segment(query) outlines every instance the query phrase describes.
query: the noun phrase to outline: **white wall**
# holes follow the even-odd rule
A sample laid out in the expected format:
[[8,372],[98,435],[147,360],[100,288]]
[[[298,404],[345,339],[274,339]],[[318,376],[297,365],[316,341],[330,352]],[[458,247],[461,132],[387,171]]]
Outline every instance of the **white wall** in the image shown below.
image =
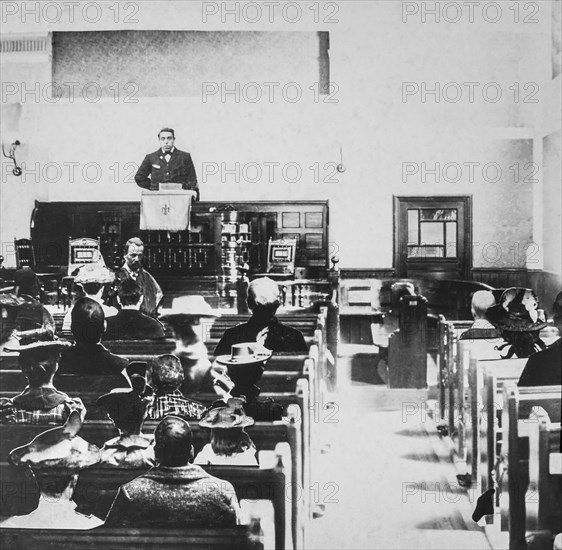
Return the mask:
[[[203,103],[200,97],[148,99],[129,104],[107,100],[94,103],[61,101],[56,104],[25,102],[18,127],[22,161],[41,164],[79,162],[77,174],[89,163],[98,163],[102,172],[95,184],[54,177],[54,183],[21,183],[8,174],[2,184],[2,203],[17,204],[17,210],[2,206],[2,242],[27,233],[30,205],[35,197],[52,200],[138,200],[139,190],[131,181],[125,182],[126,162],[139,163],[145,153],[157,148],[155,133],[163,124],[176,127],[178,147],[192,151],[200,181],[204,175],[203,163],[221,163],[233,170],[236,163],[258,163],[264,170],[260,183],[236,182],[234,175],[210,175],[201,184],[203,200],[330,199],[330,249],[341,257],[340,267],[390,267],[392,263],[392,195],[472,194],[474,207],[475,267],[525,267],[525,256],[515,251],[534,239],[534,184],[521,181],[531,173],[523,165],[536,160],[534,144],[544,136],[545,104],[541,94],[550,81],[550,16],[547,2],[542,2],[537,24],[512,23],[513,13],[506,10],[498,24],[486,23],[478,13],[471,24],[466,13],[460,23],[422,21],[420,12],[403,21],[402,2],[338,2],[337,23],[315,23],[307,2],[301,20],[293,25],[279,17],[270,25],[265,18],[260,24],[236,23],[232,16],[210,16],[205,24],[201,16],[202,3],[158,2],[158,9],[151,11],[149,2],[141,2],[135,29],[330,31],[330,79],[337,87],[333,103],[317,102],[308,87],[317,81],[317,74],[302,82],[303,99],[295,104],[283,101],[253,103],[213,100]],[[402,98],[403,83],[458,83],[464,95],[457,104],[418,95]],[[478,163],[472,182],[469,169],[464,165],[460,182],[436,181],[433,175],[422,176],[422,164],[431,169],[435,163]],[[265,162],[283,165],[296,162],[303,172],[298,182],[287,182],[277,167],[273,184],[269,182]],[[94,30],[85,22],[29,25],[29,20],[25,32],[53,30]],[[482,165],[497,162],[504,175],[495,183],[482,175]],[[489,82],[496,83],[488,91],[502,89],[502,99],[495,104],[482,98],[482,87]],[[478,248],[497,241],[501,253],[494,262]],[[523,103],[533,88],[522,89],[527,82],[537,82],[539,103]],[[347,170],[340,175],[324,164],[340,162],[340,145]],[[417,163],[420,170],[403,180],[404,162]],[[473,103],[468,96],[467,81],[478,83]],[[124,24],[112,25],[110,12],[103,29],[132,28]],[[9,20],[8,31],[23,32],[22,24]],[[521,96],[516,103],[510,87],[518,82]],[[309,67],[314,51],[303,52],[303,63]],[[520,182],[515,181],[514,163],[520,163]],[[281,60],[286,52],[280,47],[277,55]],[[314,163],[320,168],[315,182]],[[90,177],[97,179],[92,167]]]

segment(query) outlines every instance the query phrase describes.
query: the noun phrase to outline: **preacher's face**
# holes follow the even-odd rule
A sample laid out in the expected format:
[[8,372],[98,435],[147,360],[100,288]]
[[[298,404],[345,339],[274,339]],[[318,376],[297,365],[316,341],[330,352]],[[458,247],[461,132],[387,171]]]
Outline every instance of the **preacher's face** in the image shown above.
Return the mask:
[[130,244],[128,248],[127,254],[125,255],[125,259],[128,266],[132,271],[137,271],[141,266],[143,258],[144,250],[144,246],[138,246],[134,244]]
[[170,152],[174,144],[175,140],[174,135],[170,132],[164,131],[166,132],[160,132],[159,137],[160,144],[161,148],[164,152]]

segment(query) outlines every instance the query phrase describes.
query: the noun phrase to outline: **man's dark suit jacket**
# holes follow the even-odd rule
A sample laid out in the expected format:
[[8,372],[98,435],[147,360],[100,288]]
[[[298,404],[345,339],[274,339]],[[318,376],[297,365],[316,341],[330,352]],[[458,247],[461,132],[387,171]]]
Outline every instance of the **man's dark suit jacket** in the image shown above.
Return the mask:
[[123,309],[114,316],[107,319],[107,328],[102,340],[152,339],[164,338],[165,334],[162,325],[156,320],[134,309]]
[[146,155],[135,176],[135,180],[138,186],[151,190],[159,190],[159,183],[181,183],[183,189],[189,190],[193,190],[197,192],[197,201],[199,198],[199,191],[196,174],[193,162],[190,154],[174,148],[169,163],[166,162],[164,154],[161,149]]
[[562,338],[560,338],[545,350],[532,354],[529,358],[522,373],[518,382],[518,386],[562,385]]
[[[275,316],[268,322],[269,331],[268,335],[263,345],[274,352],[295,352],[308,353],[308,347],[301,332],[296,329],[284,325],[278,321]],[[252,317],[248,322],[236,326],[225,331],[214,352],[215,356],[231,354],[231,345],[248,342],[255,342],[258,334],[261,330],[265,328],[264,324],[258,322]]]

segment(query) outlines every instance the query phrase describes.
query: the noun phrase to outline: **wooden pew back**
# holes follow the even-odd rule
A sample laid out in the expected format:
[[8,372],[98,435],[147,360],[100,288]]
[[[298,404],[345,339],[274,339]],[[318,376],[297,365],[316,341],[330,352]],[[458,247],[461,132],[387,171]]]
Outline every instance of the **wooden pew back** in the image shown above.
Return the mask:
[[58,550],[65,548],[76,550],[124,550],[132,548],[143,550],[154,550],[154,548],[165,548],[171,550],[185,550],[185,548],[204,548],[208,550],[263,550],[263,544],[258,534],[260,529],[259,521],[254,520],[252,527],[240,525],[234,528],[222,529],[215,528],[182,530],[170,529],[154,529],[106,528],[102,526],[92,530],[28,529],[0,529],[0,542],[3,548],[15,550]]
[[525,543],[525,523],[526,513],[525,498],[529,475],[527,454],[528,450],[529,425],[537,420],[530,417],[533,407],[542,407],[554,421],[559,422],[561,414],[561,386],[542,386],[518,388],[514,382],[509,381],[504,384],[503,394],[504,400],[502,415],[502,433],[501,456],[504,463],[498,476],[501,481],[500,504],[502,530],[509,530],[510,548],[516,548]]

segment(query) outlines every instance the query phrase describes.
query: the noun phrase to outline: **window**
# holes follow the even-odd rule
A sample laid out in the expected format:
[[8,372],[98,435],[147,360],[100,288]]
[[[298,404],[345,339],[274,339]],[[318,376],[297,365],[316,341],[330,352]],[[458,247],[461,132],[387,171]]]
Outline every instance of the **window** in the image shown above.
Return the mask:
[[445,209],[425,208],[412,208],[407,211],[408,258],[457,258],[457,244],[458,230],[457,223],[458,211],[454,208]]

